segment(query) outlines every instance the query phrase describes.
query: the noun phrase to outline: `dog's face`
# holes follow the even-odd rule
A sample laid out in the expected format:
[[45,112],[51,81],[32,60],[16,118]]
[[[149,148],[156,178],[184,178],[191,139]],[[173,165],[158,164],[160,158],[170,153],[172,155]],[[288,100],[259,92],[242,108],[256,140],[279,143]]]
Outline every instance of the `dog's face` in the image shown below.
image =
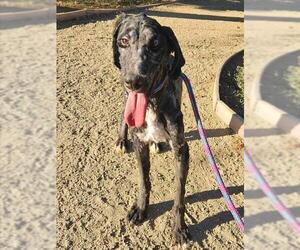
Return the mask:
[[[164,74],[168,73],[170,77],[174,79],[178,78],[181,71],[181,68],[185,62],[177,40],[172,30],[168,27],[161,26],[157,21],[143,14],[133,15],[130,16],[122,14],[117,21],[113,37],[113,43],[114,63],[121,71],[121,76],[127,90],[131,90],[148,94],[153,84]],[[174,53],[174,59],[171,66],[170,64],[169,66],[171,53]]]

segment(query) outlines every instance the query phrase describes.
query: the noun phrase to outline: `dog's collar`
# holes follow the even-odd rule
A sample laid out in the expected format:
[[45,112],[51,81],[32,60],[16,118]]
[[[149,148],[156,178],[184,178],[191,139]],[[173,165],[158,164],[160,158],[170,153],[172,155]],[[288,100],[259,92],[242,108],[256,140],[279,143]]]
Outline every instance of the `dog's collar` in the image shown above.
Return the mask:
[[153,96],[159,92],[164,86],[165,80],[167,79],[164,79],[162,80],[153,86],[154,88],[151,92],[151,96]]

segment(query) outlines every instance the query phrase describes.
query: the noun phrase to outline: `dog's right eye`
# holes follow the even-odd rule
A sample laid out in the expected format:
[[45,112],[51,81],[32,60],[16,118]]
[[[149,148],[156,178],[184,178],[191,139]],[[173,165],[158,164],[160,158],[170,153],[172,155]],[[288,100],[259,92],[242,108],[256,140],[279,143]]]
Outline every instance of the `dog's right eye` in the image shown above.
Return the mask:
[[129,39],[126,37],[122,37],[120,40],[119,45],[124,48],[128,47],[129,45]]

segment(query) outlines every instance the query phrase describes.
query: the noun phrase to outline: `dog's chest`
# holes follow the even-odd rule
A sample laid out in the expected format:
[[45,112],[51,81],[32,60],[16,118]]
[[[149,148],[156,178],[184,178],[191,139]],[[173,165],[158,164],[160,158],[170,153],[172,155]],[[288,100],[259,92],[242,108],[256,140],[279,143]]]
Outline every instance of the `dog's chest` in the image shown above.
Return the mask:
[[141,141],[146,142],[153,142],[157,143],[162,142],[167,142],[169,139],[169,135],[165,129],[163,123],[159,121],[157,113],[154,111],[152,107],[148,107],[146,114],[145,121],[146,125],[142,132],[137,132],[136,134]]

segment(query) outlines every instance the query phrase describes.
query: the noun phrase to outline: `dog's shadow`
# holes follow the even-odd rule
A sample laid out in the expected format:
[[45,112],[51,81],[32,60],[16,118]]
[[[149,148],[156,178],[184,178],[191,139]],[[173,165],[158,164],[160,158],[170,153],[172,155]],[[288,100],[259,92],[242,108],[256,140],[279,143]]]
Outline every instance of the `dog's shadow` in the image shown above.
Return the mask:
[[[193,224],[189,226],[190,233],[194,242],[198,242],[201,246],[203,240],[207,238],[207,234],[206,233],[212,230],[217,226],[230,221],[234,219],[229,211],[223,211],[218,213],[199,222],[191,215],[187,208],[186,215]],[[172,210],[173,203],[173,199],[168,201],[162,202],[155,204],[150,204],[148,211],[147,220],[154,220],[168,211]],[[205,191],[190,195],[185,198],[185,204],[192,204],[197,202],[206,201],[210,199],[217,199],[222,198],[222,193],[218,190],[208,190],[210,191]],[[235,194],[243,193],[244,189],[243,185],[239,186],[229,187],[228,191],[230,195]],[[238,210],[242,217],[244,216],[244,208],[239,206]]]

